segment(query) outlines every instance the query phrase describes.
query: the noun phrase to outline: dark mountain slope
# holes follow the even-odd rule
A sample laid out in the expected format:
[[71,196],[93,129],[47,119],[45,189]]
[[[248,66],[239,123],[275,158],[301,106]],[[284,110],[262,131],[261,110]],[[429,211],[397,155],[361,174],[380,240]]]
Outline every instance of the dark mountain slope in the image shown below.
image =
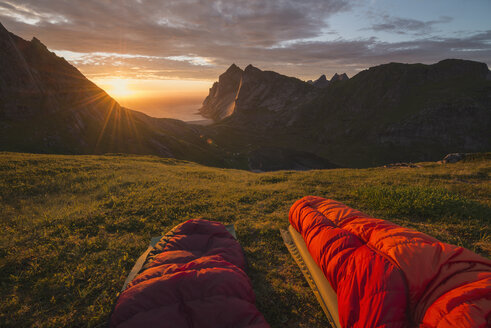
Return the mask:
[[[347,80],[344,76],[333,77],[334,82],[321,89],[300,81],[277,74],[271,79],[271,72],[263,72],[257,69],[249,77],[248,88],[241,87],[235,102],[235,109],[232,114],[215,125],[218,140],[223,140],[232,129],[251,136],[248,141],[251,145],[259,142],[253,135],[260,135],[273,146],[287,146],[293,149],[311,152],[330,159],[342,166],[359,167],[383,164],[396,161],[413,161],[436,160],[451,152],[464,152],[487,151],[491,149],[491,84],[489,70],[485,64],[461,60],[445,60],[433,65],[392,63],[370,68]],[[282,88],[280,81],[299,81],[289,84],[289,88]],[[270,105],[279,103],[283,106]]]
[[330,81],[328,80],[327,79],[325,75],[323,74],[316,80],[311,84],[317,87],[322,88],[328,86]]
[[298,122],[299,126],[313,124],[314,128],[309,136],[327,147],[323,149],[332,155],[346,157],[347,153],[357,154],[353,157],[356,166],[374,165],[397,161],[414,161],[437,160],[447,153],[459,151],[468,152],[491,150],[491,83],[487,66],[481,63],[459,60],[445,60],[433,65],[424,65],[390,64],[378,66],[362,72],[350,79],[330,86],[320,98],[306,110],[302,122]]
[[176,120],[152,118],[146,115],[122,107],[101,89],[87,79],[73,66],[47,49],[39,40],[26,41],[9,32],[0,24],[0,150],[51,153],[85,154],[115,152],[156,155],[191,160],[210,165],[227,166],[234,166],[234,162],[228,162],[223,152],[203,139],[197,127]]

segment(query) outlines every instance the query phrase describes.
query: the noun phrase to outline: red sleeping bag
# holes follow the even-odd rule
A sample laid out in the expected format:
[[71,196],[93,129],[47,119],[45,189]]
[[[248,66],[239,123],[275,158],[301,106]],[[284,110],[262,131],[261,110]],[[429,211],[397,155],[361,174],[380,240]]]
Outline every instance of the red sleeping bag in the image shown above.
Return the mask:
[[110,327],[165,327],[174,328],[187,327],[191,328],[250,327],[262,328],[269,327],[262,315],[255,306],[255,298],[250,280],[244,271],[245,267],[245,259],[238,243],[222,224],[199,219],[187,221],[176,227],[159,241],[150,255],[140,274],[135,277],[120,296],[111,317]]
[[292,206],[289,215],[290,224],[303,236],[310,253],[323,272],[337,294],[340,322],[343,327],[419,327],[424,328],[491,327],[491,261],[480,256],[464,248],[447,244],[420,232],[398,226],[390,222],[370,217],[339,202],[318,197],[309,196],[301,199]]

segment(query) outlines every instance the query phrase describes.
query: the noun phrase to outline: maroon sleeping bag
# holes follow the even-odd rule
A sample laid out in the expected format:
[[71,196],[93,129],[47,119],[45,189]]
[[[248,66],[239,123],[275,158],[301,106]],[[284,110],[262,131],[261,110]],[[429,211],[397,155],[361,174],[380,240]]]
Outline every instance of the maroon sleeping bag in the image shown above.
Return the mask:
[[245,259],[239,244],[221,223],[198,219],[187,221],[177,226],[162,238],[150,254],[142,270],[131,282],[120,296],[110,320],[110,327],[167,327],[171,328],[187,327],[191,328],[250,327],[270,327],[255,306],[255,298],[251,283],[245,272]]

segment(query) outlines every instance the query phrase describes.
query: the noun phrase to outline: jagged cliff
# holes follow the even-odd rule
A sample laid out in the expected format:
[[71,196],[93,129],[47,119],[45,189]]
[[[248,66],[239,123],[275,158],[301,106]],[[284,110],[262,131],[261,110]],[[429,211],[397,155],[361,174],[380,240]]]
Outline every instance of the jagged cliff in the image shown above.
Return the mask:
[[209,94],[204,101],[202,107],[199,111],[205,117],[218,121],[223,119],[232,115],[247,115],[248,112],[253,111],[267,110],[282,115],[286,112],[293,112],[305,103],[310,101],[314,98],[317,91],[311,85],[296,78],[289,77],[270,71],[263,71],[249,64],[243,71],[233,63],[219,78],[219,81],[214,83]]
[[218,82],[215,82],[210,90],[209,94],[203,102],[203,107],[199,110],[202,116],[217,121],[229,116],[233,113],[235,106],[235,102],[244,72],[233,63],[219,78]]
[[330,82],[343,81],[348,80],[349,78],[346,73],[343,73],[339,75],[338,73],[335,73],[331,79]]
[[306,82],[308,83],[319,88],[323,88],[326,87],[332,83],[338,81],[344,81],[349,79],[349,78],[346,73],[344,73],[340,75],[336,72],[331,79],[331,80],[326,79],[326,75],[322,74],[317,80],[314,81],[310,80]]

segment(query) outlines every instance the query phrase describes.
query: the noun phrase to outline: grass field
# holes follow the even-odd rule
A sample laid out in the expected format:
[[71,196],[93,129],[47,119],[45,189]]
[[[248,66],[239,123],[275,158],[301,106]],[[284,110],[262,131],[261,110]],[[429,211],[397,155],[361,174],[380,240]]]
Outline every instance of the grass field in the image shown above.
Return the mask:
[[491,159],[479,159],[453,164],[421,163],[421,167],[402,168],[343,169],[302,172],[285,171],[257,174],[244,171],[209,168],[192,163],[155,157],[115,155],[99,156],[73,156],[0,153],[0,327],[95,327],[104,325],[125,278],[137,258],[146,248],[151,237],[161,235],[177,224],[191,218],[203,217],[225,223],[233,223],[250,265],[249,272],[256,294],[258,307],[272,327],[325,327],[327,323],[319,305],[281,240],[278,229],[288,226],[288,211],[293,202],[305,195],[317,195],[338,200],[372,215],[425,232],[443,241],[463,246],[487,257],[491,257]]

